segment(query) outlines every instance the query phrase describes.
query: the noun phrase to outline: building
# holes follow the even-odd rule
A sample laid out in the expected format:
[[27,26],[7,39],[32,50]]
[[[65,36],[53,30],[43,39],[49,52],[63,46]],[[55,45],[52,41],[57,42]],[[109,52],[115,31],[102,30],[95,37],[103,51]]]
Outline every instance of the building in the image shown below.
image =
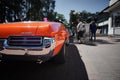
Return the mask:
[[[109,0],[109,6],[107,7],[102,11],[101,12],[99,15],[100,15],[98,23],[98,25],[101,29],[102,34],[115,35],[120,35],[120,0]],[[100,18],[101,16],[101,20]]]

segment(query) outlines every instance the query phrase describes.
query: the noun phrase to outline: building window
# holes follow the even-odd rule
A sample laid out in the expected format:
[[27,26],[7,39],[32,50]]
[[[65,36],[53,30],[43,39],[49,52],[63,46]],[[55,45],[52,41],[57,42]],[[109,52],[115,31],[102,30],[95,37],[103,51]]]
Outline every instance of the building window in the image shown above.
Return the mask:
[[115,27],[120,27],[120,12],[116,12],[118,13],[114,13],[113,16],[112,26]]

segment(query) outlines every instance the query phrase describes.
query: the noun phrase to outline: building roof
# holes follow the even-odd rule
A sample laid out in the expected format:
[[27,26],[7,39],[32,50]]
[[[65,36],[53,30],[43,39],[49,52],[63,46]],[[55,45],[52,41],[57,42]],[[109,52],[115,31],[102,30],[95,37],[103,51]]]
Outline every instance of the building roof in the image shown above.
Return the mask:
[[110,12],[116,8],[120,6],[120,0],[117,1],[113,4],[110,6],[109,6],[102,10],[102,12]]

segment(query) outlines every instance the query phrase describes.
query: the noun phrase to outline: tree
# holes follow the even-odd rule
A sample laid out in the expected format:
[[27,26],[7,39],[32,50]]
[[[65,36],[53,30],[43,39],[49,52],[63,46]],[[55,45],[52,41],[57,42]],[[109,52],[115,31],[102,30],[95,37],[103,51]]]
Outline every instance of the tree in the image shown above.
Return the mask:
[[43,16],[41,10],[42,12],[42,5],[41,0],[27,0],[27,2],[28,6],[27,4],[28,10],[26,20],[29,20],[33,21],[36,20],[34,21],[41,20],[42,16]]
[[0,3],[0,11],[1,9],[0,14],[0,21],[3,22],[7,22],[5,21],[12,22],[17,18],[15,17],[18,17],[22,8],[20,5],[22,5],[21,1],[22,3],[22,0],[1,0]]
[[56,19],[54,21],[63,23],[66,27],[68,24],[67,20],[66,20],[64,15],[62,14],[60,14],[56,12]]
[[70,15],[70,21],[69,19],[70,26],[71,28],[76,26],[77,25],[76,20],[77,17],[76,14],[75,10],[71,10]]
[[55,0],[0,0],[0,22],[7,22],[5,21],[10,22],[16,21],[15,20],[20,18],[22,20],[26,20],[37,21],[41,20],[45,17],[49,18],[47,19],[51,21],[52,21],[57,17],[55,17],[56,15],[54,11],[55,5]]
[[53,0],[27,0],[28,4],[29,4],[28,7],[27,18],[28,20],[32,20],[36,21],[37,20],[41,20],[45,17],[49,18],[48,19],[48,20],[53,21],[55,17],[55,15],[56,15],[54,11],[55,5],[55,1]]
[[42,12],[44,16],[42,17],[47,17],[49,21],[54,21],[54,20],[56,17],[56,12],[54,12],[55,6],[55,0],[45,0],[47,1],[43,1],[42,4],[43,8],[42,6]]

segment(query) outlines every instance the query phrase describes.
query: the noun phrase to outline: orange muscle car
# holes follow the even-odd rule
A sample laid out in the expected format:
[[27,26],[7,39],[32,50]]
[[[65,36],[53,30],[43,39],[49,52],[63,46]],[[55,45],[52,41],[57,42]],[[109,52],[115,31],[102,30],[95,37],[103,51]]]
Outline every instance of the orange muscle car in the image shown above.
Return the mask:
[[27,22],[16,22],[10,23],[0,24],[0,59],[2,60],[6,60],[10,59],[15,60],[13,59],[24,60],[28,60],[39,61],[40,63],[49,60],[51,58],[53,58],[54,61],[60,63],[64,63],[65,61],[64,57],[65,51],[65,43],[68,42],[69,33],[68,32],[64,26],[63,24],[56,22],[37,22],[29,21]]

